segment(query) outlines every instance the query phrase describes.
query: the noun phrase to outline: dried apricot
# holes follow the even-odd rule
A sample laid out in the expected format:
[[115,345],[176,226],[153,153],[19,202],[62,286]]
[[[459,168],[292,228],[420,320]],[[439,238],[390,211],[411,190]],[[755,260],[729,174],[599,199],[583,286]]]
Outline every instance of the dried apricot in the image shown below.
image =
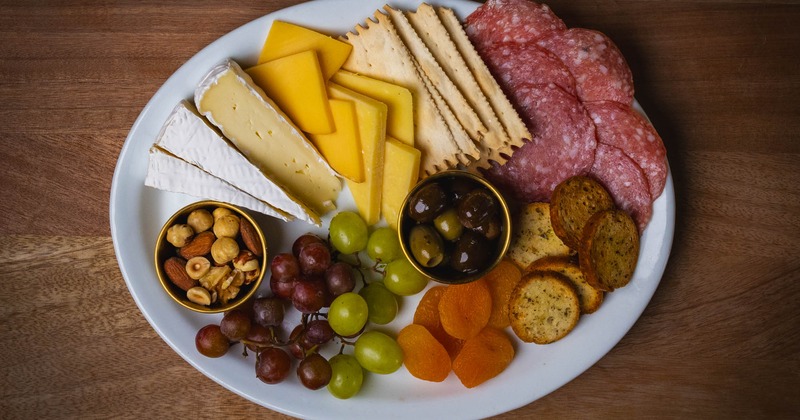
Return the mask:
[[489,325],[496,328],[501,329],[508,327],[511,324],[508,316],[508,302],[514,289],[521,278],[522,274],[520,270],[515,264],[508,260],[502,260],[496,267],[487,274],[484,278],[489,288],[492,300],[492,311],[489,320]]
[[448,376],[452,366],[450,356],[442,344],[431,334],[427,328],[421,325],[411,324],[402,329],[397,336],[397,342],[403,350],[404,356],[403,362],[407,369],[413,376],[426,381],[441,382]]
[[492,300],[490,292],[485,280],[479,279],[469,283],[449,286],[442,295],[439,304],[439,313],[441,324],[445,331],[453,337],[461,339],[468,339],[478,334],[488,323],[492,310]]
[[441,324],[439,312],[439,302],[446,289],[446,286],[435,286],[430,289],[424,294],[417,307],[414,317],[414,324],[425,326],[434,337],[442,344],[449,354],[451,359],[454,359],[460,350],[463,344],[463,340],[450,336],[444,329]]
[[511,341],[503,331],[490,327],[486,327],[475,336],[467,340],[460,352],[453,362],[452,369],[464,386],[471,389],[500,374],[511,362],[515,354],[514,348]]

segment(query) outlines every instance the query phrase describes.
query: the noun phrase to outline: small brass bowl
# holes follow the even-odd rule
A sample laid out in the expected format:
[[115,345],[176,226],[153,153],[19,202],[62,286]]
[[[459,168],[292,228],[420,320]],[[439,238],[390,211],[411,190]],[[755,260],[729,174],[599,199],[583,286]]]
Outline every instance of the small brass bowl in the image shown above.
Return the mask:
[[[199,313],[218,313],[232,310],[246,301],[255,294],[263,279],[265,272],[265,261],[267,261],[267,247],[263,231],[253,218],[249,214],[237,207],[223,202],[207,200],[194,203],[184,207],[171,216],[161,229],[155,246],[154,261],[158,279],[167,294],[177,303],[186,308]],[[179,256],[176,248],[166,240],[167,230],[176,223],[186,223],[187,217],[192,211],[203,208],[211,212],[218,207],[227,208],[242,219],[246,219],[254,228],[261,242],[262,247],[261,252],[262,256],[258,257],[260,270],[257,278],[247,285],[242,285],[240,290],[236,297],[230,300],[224,305],[218,302],[205,306],[190,301],[187,297],[187,293],[175,285],[167,276],[164,270],[164,261],[173,256]],[[242,250],[247,249],[242,242],[240,236],[236,237]],[[206,255],[210,262],[214,263],[210,255]]]
[[[420,273],[438,282],[446,284],[456,284],[467,283],[479,279],[489,272],[502,260],[508,249],[511,237],[511,218],[507,203],[496,187],[480,176],[461,170],[449,170],[431,176],[415,185],[406,197],[402,205],[398,220],[398,233],[402,251],[405,256]],[[434,267],[425,267],[416,260],[412,252],[409,238],[411,229],[419,223],[409,216],[409,203],[413,195],[431,183],[441,183],[447,185],[460,178],[465,179],[477,188],[482,187],[490,193],[499,205],[500,233],[492,242],[492,253],[485,266],[475,271],[467,273],[457,271],[448,264],[444,263]],[[453,244],[443,240],[446,249]]]

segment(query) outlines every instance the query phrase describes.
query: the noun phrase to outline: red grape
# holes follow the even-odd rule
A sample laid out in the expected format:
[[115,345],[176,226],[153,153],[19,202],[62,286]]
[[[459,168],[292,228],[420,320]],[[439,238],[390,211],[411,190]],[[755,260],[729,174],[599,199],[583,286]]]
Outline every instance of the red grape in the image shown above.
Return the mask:
[[325,296],[324,283],[316,281],[298,281],[295,285],[291,299],[295,308],[301,312],[306,313],[313,313],[318,311],[325,305]]
[[297,369],[297,374],[302,384],[307,388],[314,390],[322,388],[328,384],[332,375],[332,370],[329,362],[324,357],[317,353],[310,355],[301,361]]
[[341,262],[336,262],[327,269],[325,273],[325,278],[327,290],[335,297],[345,293],[353,291],[355,287],[355,278],[351,267],[347,263]]
[[237,341],[245,338],[251,327],[251,320],[248,314],[242,310],[236,309],[225,314],[220,324],[221,333],[231,341]]
[[306,327],[305,336],[308,342],[317,345],[325,344],[333,338],[335,334],[333,330],[326,319],[316,319],[309,322]]
[[304,275],[323,275],[327,269],[331,264],[331,256],[329,248],[324,243],[310,243],[301,249],[298,259],[301,271]]
[[284,279],[273,277],[271,277],[270,282],[270,288],[272,292],[276,297],[287,300],[291,299],[296,283],[298,282],[297,277],[283,278]]
[[285,312],[283,302],[278,298],[275,297],[271,298],[262,298],[256,299],[253,305],[254,319],[256,323],[265,327],[278,326],[283,322]]
[[297,238],[293,244],[292,249],[292,253],[295,257],[299,257],[301,250],[307,245],[313,243],[324,243],[324,241],[319,237],[311,233],[307,233]]
[[245,338],[245,340],[256,344],[247,344],[247,348],[253,351],[257,351],[267,346],[271,341],[271,335],[268,329],[265,327],[256,323],[251,326],[250,330]]
[[230,346],[230,343],[228,339],[221,331],[219,325],[211,324],[200,329],[196,336],[195,342],[197,350],[204,356],[214,358],[220,357],[227,353]]
[[300,273],[300,267],[298,261],[294,255],[290,253],[282,253],[276,255],[272,260],[270,267],[273,280],[276,278],[280,280],[297,277]]
[[275,384],[283,381],[289,374],[291,367],[291,360],[288,354],[282,349],[275,347],[268,347],[259,352],[256,362],[256,376],[262,381],[268,384]]
[[288,349],[291,354],[297,359],[302,359],[305,357],[304,338],[304,326],[301,324],[295,327],[290,334],[289,338],[290,342]]

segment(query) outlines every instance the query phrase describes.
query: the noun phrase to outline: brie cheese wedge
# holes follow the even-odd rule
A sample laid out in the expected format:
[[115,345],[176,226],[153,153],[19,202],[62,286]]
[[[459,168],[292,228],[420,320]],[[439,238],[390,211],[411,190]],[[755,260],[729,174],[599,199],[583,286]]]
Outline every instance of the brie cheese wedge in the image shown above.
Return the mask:
[[316,213],[289,194],[267,177],[214,129],[199,115],[192,104],[187,101],[181,101],[176,107],[163,126],[155,145],[194,166],[223,180],[250,195],[270,205],[288,218],[296,218],[320,226],[320,220]]
[[314,146],[279,108],[234,61],[228,60],[212,69],[195,90],[195,104],[200,113],[219,129],[241,152],[269,178],[320,215],[335,209],[335,201],[342,187],[342,182]]
[[188,163],[156,147],[152,147],[150,151],[145,185],[162,190],[186,194],[195,197],[229,203],[271,216],[286,221],[291,221],[284,213],[240,190],[227,182],[205,172],[199,168]]

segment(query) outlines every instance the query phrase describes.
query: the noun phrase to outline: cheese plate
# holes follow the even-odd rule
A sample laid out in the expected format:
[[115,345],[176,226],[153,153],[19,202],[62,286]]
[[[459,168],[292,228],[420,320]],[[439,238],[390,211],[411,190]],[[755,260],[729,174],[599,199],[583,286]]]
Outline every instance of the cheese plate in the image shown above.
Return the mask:
[[[280,385],[269,385],[259,382],[254,373],[254,354],[244,359],[236,349],[222,358],[210,359],[198,354],[194,344],[195,333],[205,325],[219,322],[221,315],[204,315],[188,311],[173,302],[162,290],[151,262],[157,235],[163,223],[179,208],[198,199],[186,195],[161,191],[145,186],[149,150],[175,105],[182,100],[191,99],[196,86],[212,67],[231,58],[245,66],[255,64],[271,23],[276,20],[290,21],[328,34],[343,34],[387,3],[382,0],[326,0],[308,2],[272,13],[246,24],[215,41],[191,58],[168,79],[147,104],[132,127],[119,156],[110,193],[110,224],[116,257],[130,293],[146,319],[167,344],[196,369],[226,388],[257,404],[288,415],[305,418],[408,418],[461,417],[478,418],[499,414],[528,404],[559,388],[592,366],[618,343],[638,319],[657,288],[669,257],[674,228],[675,200],[671,174],[661,196],[654,202],[652,219],[642,235],[639,262],[630,285],[607,295],[603,305],[596,313],[583,317],[573,332],[558,342],[546,345],[515,343],[516,356],[509,368],[497,377],[473,389],[466,389],[452,373],[443,383],[424,382],[413,377],[403,368],[391,375],[367,374],[362,392],[350,400],[338,400],[324,390],[312,391],[305,389],[293,375]],[[252,213],[265,231],[269,255],[287,251],[296,237],[308,232],[324,235],[334,211],[323,217],[321,228],[299,221],[287,223],[261,214]],[[393,322],[377,329],[395,333],[411,321],[420,294],[402,299],[400,312]],[[480,4],[461,0],[438,0],[431,3],[452,8],[462,20]],[[336,202],[337,211],[356,209],[346,186]],[[421,3],[416,0],[388,1],[391,6],[403,9],[414,9]]]

